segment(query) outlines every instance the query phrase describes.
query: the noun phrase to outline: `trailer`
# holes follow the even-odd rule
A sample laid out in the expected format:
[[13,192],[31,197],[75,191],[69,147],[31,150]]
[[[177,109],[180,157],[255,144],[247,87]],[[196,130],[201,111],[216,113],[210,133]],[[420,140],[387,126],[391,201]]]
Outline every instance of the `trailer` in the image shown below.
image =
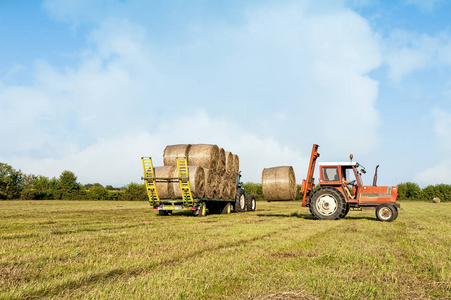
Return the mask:
[[[247,195],[241,184],[241,174],[237,173],[236,187],[236,191],[234,199],[199,198],[193,197],[190,184],[187,157],[177,157],[177,165],[178,177],[160,178],[156,177],[151,157],[141,157],[144,175],[142,179],[145,183],[147,194],[149,198],[150,205],[154,210],[158,210],[159,215],[164,216],[172,215],[172,211],[192,211],[194,216],[205,217],[207,212],[212,213],[230,214],[232,211],[236,212],[255,211],[256,207],[256,199],[254,195]],[[159,197],[157,186],[157,182],[178,182],[181,192],[182,197],[179,199],[163,199]]]

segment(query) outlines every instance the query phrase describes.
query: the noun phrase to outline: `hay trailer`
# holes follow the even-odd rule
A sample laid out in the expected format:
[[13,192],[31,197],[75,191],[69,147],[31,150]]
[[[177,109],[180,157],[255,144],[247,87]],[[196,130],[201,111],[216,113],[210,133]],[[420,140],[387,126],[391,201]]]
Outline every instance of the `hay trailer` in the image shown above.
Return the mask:
[[313,177],[316,161],[319,156],[318,150],[319,146],[314,144],[312,150],[307,177],[302,183],[301,193],[303,193],[302,207],[309,207],[311,214],[317,219],[325,219],[334,220],[344,218],[350,210],[375,209],[378,220],[389,222],[393,221],[397,218],[400,205],[396,202],[398,190],[396,186],[377,186],[377,166],[372,186],[364,186],[362,180],[361,175],[366,173],[365,168],[357,162],[352,162],[352,153],[350,156],[350,162],[330,163],[319,163],[319,170],[320,175],[319,182],[319,188],[315,189],[314,179]]
[[[155,173],[151,157],[142,157],[142,161],[144,176],[142,179],[144,180],[151,207],[159,212],[159,215],[167,216],[172,214],[173,210],[184,211],[192,211],[195,216],[203,217],[207,215],[207,211],[214,213],[229,214],[233,211],[236,212],[255,211],[256,207],[256,199],[254,195],[247,195],[241,185],[240,176],[239,172],[237,176],[235,199],[197,198],[193,197],[191,190],[189,178],[189,171],[186,157],[177,157],[177,163],[178,177],[171,177],[159,178],[155,177]],[[175,184],[178,182],[181,192],[181,199],[161,199],[158,193],[157,182],[172,182]]]

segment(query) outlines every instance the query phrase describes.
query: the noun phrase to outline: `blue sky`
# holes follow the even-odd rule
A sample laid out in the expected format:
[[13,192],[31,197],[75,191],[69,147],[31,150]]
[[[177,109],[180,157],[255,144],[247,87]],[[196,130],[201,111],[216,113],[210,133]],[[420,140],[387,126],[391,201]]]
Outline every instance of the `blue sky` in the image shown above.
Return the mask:
[[262,168],[280,165],[293,165],[298,183],[304,178],[312,144],[320,144],[321,161],[346,161],[351,153],[369,171],[363,181],[371,185],[373,168],[379,163],[379,183],[387,186],[413,180],[423,186],[451,182],[451,32],[450,24],[451,2],[442,0],[368,1],[363,0],[323,1],[208,1],[78,0],[16,1],[0,0],[0,141],[0,160],[26,173],[58,176],[64,170],[73,170],[81,183],[96,182],[121,186],[132,181],[140,182],[141,172],[140,157],[151,155],[155,165],[162,165],[162,153],[167,144],[190,143],[214,143],[239,155],[244,181],[260,182]]

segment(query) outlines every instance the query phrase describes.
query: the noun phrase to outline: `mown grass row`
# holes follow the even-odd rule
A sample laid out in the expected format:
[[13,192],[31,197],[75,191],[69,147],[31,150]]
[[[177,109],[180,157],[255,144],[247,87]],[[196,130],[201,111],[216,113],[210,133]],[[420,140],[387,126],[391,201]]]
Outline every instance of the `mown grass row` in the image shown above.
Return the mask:
[[252,299],[281,297],[285,291],[307,299],[370,299],[451,298],[451,204],[445,203],[404,202],[398,219],[392,223],[377,222],[373,211],[350,212],[347,218],[337,221],[314,221],[306,208],[301,208],[298,202],[269,203],[259,202],[256,212],[227,215],[210,215],[200,219],[181,212],[169,217],[160,217],[144,202],[2,201],[0,208],[0,299],[63,298],[212,299]]

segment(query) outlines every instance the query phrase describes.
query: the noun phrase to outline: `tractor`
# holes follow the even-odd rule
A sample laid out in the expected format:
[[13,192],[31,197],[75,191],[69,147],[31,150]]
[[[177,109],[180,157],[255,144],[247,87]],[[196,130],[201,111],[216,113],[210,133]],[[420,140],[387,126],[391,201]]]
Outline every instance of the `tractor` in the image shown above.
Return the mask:
[[372,186],[365,186],[362,181],[361,176],[366,173],[365,168],[358,163],[352,161],[354,155],[350,154],[350,162],[319,163],[319,185],[315,186],[314,180],[313,176],[317,159],[320,155],[318,152],[319,145],[314,144],[312,150],[307,177],[302,183],[302,187],[300,191],[303,195],[302,207],[309,207],[311,213],[316,219],[325,220],[337,220],[345,217],[350,210],[375,209],[377,220],[388,222],[394,221],[397,217],[400,206],[396,201],[397,197],[397,186],[377,186],[377,165]]

